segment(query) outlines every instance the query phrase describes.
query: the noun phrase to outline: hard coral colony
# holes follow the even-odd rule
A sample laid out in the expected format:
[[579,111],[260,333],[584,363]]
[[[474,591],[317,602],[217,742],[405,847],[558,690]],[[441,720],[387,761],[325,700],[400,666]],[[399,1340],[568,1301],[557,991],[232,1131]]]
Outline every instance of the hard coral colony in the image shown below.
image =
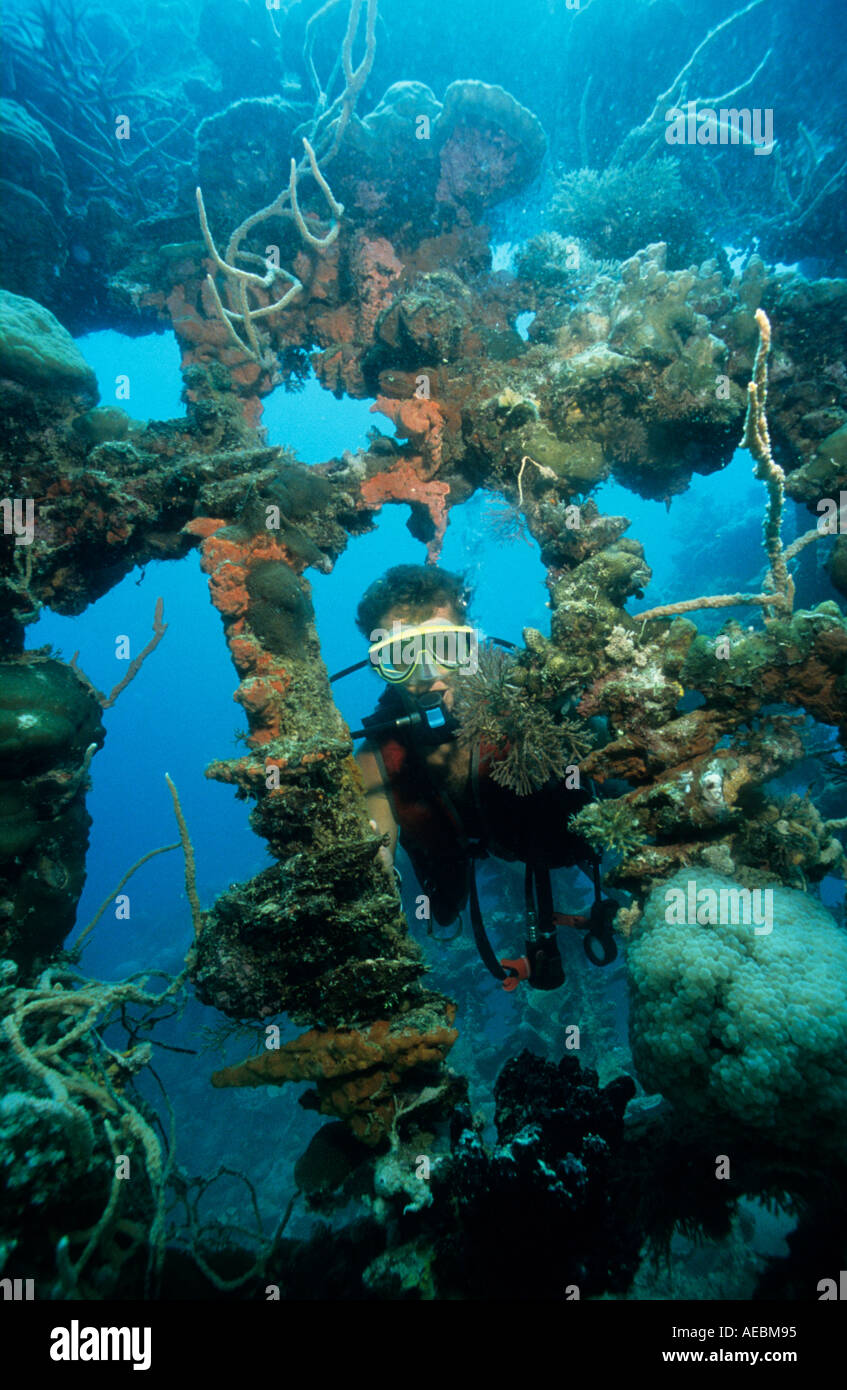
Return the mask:
[[[50,1299],[298,1298],[592,1298],[817,1298],[804,1253],[824,1227],[834,1269],[847,1258],[845,850],[847,416],[842,137],[822,96],[816,45],[787,10],[755,0],[693,36],[672,82],[651,25],[682,44],[671,4],[635,5],[626,20],[640,81],[610,100],[610,15],[600,6],[529,7],[539,115],[502,87],[487,44],[467,42],[485,77],[456,78],[448,51],[421,53],[412,18],[374,0],[289,5],[178,3],[127,12],[44,6],[11,19],[0,116],[5,148],[0,370],[3,547],[0,553],[0,1273]],[[178,837],[104,873],[112,892],[70,946],[87,869],[91,780],[115,700],[141,708],[151,667],[168,668],[180,622],[156,602],[152,636],[104,695],[72,658],[26,641],[47,613],[76,618],[137,570],[196,552],[237,678],[245,745],[204,768],[252,806],[248,826],[267,845],[267,867],[203,900],[202,869],[215,843],[184,809],[168,775]],[[317,628],[321,597],[370,579],[352,560],[388,505],[408,507],[409,552],[434,575],[474,493],[494,503],[493,522],[462,559],[493,559],[501,595],[520,602],[522,641],[509,653],[480,634],[476,669],[448,671],[437,707],[397,680],[406,726],[449,713],[443,741],[412,742],[411,764],[435,769],[440,839],[427,882],[384,872],[386,843],[325,663],[333,638]],[[137,935],[130,979],[97,981],[80,962],[101,917],[130,918],[127,884],[150,858],[181,849],[191,923],[183,964]],[[181,355],[184,417],[142,421],[107,403],[76,338],[99,329],[174,335]],[[310,467],[261,427],[265,399],[311,374],[326,392],[371,406],[391,430]],[[448,868],[481,956],[512,992],[494,999],[472,947],[454,939],[447,967],[432,946],[436,878]],[[546,979],[556,940],[540,928],[552,867],[580,865],[594,880],[594,906],[557,915],[566,972]],[[259,1118],[286,1161],[270,1178],[245,1140],[233,1169],[224,1140]],[[728,110],[769,69],[783,130],[767,149],[757,108]],[[692,486],[716,535],[686,536],[675,574],[663,553]],[[770,1203],[790,1251],[741,1250],[745,1222]],[[483,777],[510,811],[520,854],[483,833]],[[610,511],[612,486],[663,507],[664,534]],[[754,460],[755,502],[721,490],[739,446]],[[520,576],[525,541],[545,568],[546,610]],[[189,1056],[164,1084],[151,1066],[154,1047]],[[470,787],[480,819],[470,835],[451,807]],[[225,1065],[183,1015],[212,1017]],[[798,51],[808,68],[809,111],[794,111]],[[506,859],[525,861],[526,910],[512,892]],[[536,810],[562,784],[575,793],[568,814]],[[433,836],[434,812],[417,793],[405,808]],[[715,1142],[732,1157],[732,1181],[713,1180]],[[202,709],[197,689],[181,693],[173,721]],[[183,1133],[202,1173],[190,1176],[179,1154]],[[654,604],[632,612],[662,563]],[[708,1276],[697,1262],[696,1240],[713,1243]],[[561,94],[561,61],[585,81]],[[499,877],[476,884],[474,853]],[[523,933],[526,955],[499,959]],[[555,889],[576,894],[576,868]]]

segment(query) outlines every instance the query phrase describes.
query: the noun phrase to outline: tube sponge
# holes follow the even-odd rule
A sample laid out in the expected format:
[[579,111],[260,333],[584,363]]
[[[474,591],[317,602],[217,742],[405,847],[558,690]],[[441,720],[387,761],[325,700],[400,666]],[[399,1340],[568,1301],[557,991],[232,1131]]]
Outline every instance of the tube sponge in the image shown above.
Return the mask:
[[719,911],[718,920],[701,923],[686,909],[684,922],[666,920],[670,889],[681,890],[689,903],[708,888],[718,896],[740,890],[732,879],[699,869],[682,871],[653,890],[630,940],[627,961],[631,993],[630,1038],[636,1071],[647,1090],[664,1094],[677,1108],[723,1128],[756,1135],[789,1148],[825,1141],[841,1149],[847,1147],[847,935],[819,902],[798,891],[775,886],[765,891],[771,931],[735,919],[742,914]]

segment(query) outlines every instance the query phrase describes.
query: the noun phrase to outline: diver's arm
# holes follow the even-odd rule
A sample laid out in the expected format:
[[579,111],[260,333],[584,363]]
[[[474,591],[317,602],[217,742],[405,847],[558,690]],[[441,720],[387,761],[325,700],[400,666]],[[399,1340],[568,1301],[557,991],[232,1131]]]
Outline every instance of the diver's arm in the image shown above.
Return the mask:
[[388,874],[393,878],[393,863],[398,834],[398,829],[383,782],[379,766],[372,750],[366,744],[355,756],[362,774],[369,815],[372,824],[378,832],[389,836],[388,845],[380,848],[378,856],[380,862]]

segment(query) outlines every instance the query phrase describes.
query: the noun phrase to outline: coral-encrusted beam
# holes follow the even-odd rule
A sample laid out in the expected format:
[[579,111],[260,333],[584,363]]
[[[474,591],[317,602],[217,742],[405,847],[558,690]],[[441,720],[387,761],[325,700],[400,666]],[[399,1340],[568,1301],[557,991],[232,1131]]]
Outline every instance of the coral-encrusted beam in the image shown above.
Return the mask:
[[288,1081],[316,1080],[319,1112],[347,1119],[353,1132],[366,1144],[377,1144],[387,1136],[402,1105],[398,1094],[402,1081],[409,1090],[413,1069],[437,1067],[444,1059],[458,1036],[452,1025],[456,1007],[448,1004],[446,1008],[429,1006],[406,1015],[392,1023],[382,1019],[365,1031],[351,1029],[311,1030],[281,1047],[214,1073],[211,1081],[215,1087],[251,1087],[261,1085],[281,1085]]
[[[308,585],[297,572],[295,559],[274,536],[207,517],[191,521],[186,530],[202,537],[201,560],[241,682],[235,697],[247,713],[250,729],[245,757],[213,763],[206,774],[236,785],[242,795],[257,799],[250,823],[267,841],[276,863],[246,883],[231,886],[205,915],[192,972],[198,996],[235,1018],[264,1018],[284,1012],[311,1031],[269,1060],[267,1078],[253,1060],[214,1084],[255,1084],[264,1079],[317,1079],[320,1110],[343,1117],[367,1143],[379,1142],[394,1121],[401,1078],[406,1099],[424,1087],[446,1097],[454,1083],[437,1072],[454,1039],[452,1004],[420,987],[424,958],[407,932],[396,891],[375,858],[381,839],[372,832],[347,728],[334,704],[317,637]],[[428,1070],[419,1083],[413,1074],[426,1062]],[[339,1061],[340,1053],[350,1062],[350,1075]]]

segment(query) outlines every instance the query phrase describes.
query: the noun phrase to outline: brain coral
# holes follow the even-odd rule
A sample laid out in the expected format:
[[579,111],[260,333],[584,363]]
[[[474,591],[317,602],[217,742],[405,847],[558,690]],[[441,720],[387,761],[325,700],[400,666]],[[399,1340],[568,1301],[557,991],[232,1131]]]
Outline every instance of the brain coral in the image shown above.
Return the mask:
[[682,871],[653,890],[628,949],[628,970],[631,989],[630,1035],[636,1069],[646,1089],[664,1094],[673,1104],[723,1128],[752,1133],[791,1148],[826,1139],[841,1148],[847,1146],[847,935],[820,903],[800,892],[779,887],[771,888],[771,932],[735,920],[743,914],[721,911],[718,923],[689,921],[666,922],[667,889],[700,896],[703,889],[739,891],[733,879],[699,870]]
[[34,300],[0,290],[0,374],[27,385],[84,392],[96,399],[97,393],[96,375],[86,362],[71,336],[51,312]]

